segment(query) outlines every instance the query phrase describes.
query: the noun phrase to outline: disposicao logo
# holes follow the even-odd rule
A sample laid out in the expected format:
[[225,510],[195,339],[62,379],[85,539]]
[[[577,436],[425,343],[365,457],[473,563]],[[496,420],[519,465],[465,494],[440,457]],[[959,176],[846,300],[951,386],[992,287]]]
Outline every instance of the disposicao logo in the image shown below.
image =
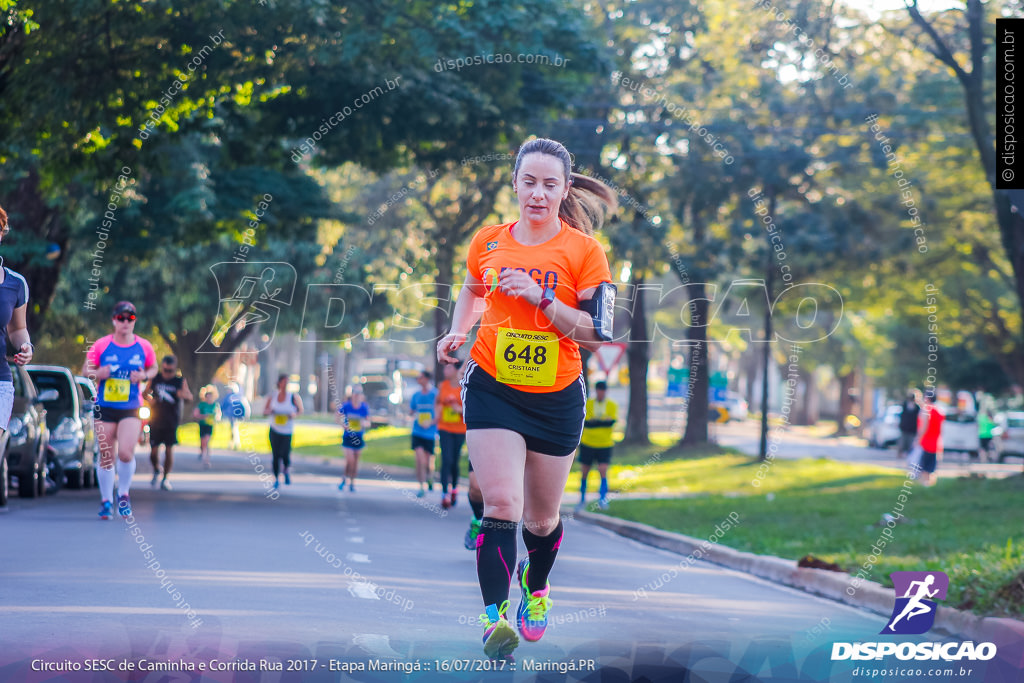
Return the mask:
[[[880,635],[922,635],[932,628],[936,614],[937,602],[946,598],[949,582],[948,576],[942,571],[918,572],[891,572],[896,597],[892,613]],[[954,661],[965,659],[972,661],[993,659],[998,651],[994,643],[988,642],[979,643],[967,642],[882,642],[833,643],[831,660],[862,660],[881,659],[886,656],[894,655],[901,660],[933,660]]]
[[879,634],[892,634],[915,635],[924,634],[933,627],[937,604],[933,597],[943,601],[946,597],[949,583],[948,577],[943,571],[921,572],[904,571],[891,573],[896,597],[894,608],[889,622]]

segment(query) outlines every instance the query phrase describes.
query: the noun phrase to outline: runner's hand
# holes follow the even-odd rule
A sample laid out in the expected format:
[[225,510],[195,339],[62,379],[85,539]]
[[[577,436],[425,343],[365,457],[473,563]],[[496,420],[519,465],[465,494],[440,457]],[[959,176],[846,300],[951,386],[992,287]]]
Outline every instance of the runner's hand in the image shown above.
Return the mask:
[[13,361],[19,365],[25,365],[31,362],[31,360],[34,354],[34,347],[30,344],[26,343],[21,346],[19,352],[13,356]]
[[452,355],[462,346],[467,342],[467,335],[454,333],[449,333],[441,339],[437,346],[437,357],[439,362],[444,363],[454,363],[459,360],[456,356]]
[[501,291],[507,295],[517,298],[521,298],[534,305],[539,305],[544,289],[525,273],[519,270],[509,269],[499,275],[498,284]]
[[147,374],[144,370],[133,370],[129,375],[130,381],[134,383],[141,382],[148,379]]

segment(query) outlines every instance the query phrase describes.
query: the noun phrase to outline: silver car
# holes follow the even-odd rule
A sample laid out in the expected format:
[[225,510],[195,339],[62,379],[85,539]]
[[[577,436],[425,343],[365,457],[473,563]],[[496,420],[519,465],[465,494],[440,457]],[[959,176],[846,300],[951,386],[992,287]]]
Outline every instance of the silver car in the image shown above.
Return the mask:
[[96,463],[95,450],[94,423],[91,401],[87,400],[82,388],[71,371],[65,367],[49,365],[29,365],[25,368],[41,394],[49,388],[56,397],[42,401],[46,408],[46,420],[49,431],[48,447],[52,454],[54,465],[50,474],[56,477],[62,473],[70,488],[91,487],[94,480]]
[[896,404],[887,406],[884,413],[872,419],[867,425],[865,432],[869,447],[884,449],[897,444],[901,435],[899,424],[903,409],[901,405]]
[[1003,462],[1007,457],[1015,457],[1024,458],[1024,412],[1007,412],[1001,421],[1003,429],[1000,438],[1000,450],[999,461]]

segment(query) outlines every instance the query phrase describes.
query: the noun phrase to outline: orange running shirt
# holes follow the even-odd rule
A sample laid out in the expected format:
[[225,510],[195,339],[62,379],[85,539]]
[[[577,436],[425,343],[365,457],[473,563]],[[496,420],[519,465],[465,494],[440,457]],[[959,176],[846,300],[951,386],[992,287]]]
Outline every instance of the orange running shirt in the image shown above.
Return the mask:
[[558,391],[577,380],[583,370],[578,344],[560,333],[537,306],[505,294],[496,288],[497,276],[505,269],[512,268],[524,271],[542,287],[553,287],[557,300],[573,308],[579,308],[578,293],[611,280],[609,265],[601,243],[561,221],[561,229],[556,236],[539,245],[528,246],[520,244],[512,236],[513,223],[484,227],[475,234],[471,242],[467,261],[468,273],[484,282],[486,307],[470,357],[485,371],[499,381],[524,392],[543,393]]
[[463,412],[460,385],[457,383],[453,385],[446,381],[442,381],[438,386],[438,400],[442,407],[438,420],[438,429],[450,433],[465,434],[466,426],[463,420]]

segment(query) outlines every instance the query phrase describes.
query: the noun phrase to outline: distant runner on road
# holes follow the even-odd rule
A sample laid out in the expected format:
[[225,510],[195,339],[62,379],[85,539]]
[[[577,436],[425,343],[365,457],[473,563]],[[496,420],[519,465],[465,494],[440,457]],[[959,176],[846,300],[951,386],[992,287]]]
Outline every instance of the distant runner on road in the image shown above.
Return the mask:
[[122,301],[114,305],[112,316],[114,333],[97,340],[88,350],[84,374],[98,384],[98,396],[95,406],[96,422],[95,431],[100,450],[100,465],[96,471],[101,497],[100,519],[110,519],[115,477],[114,465],[115,455],[117,459],[118,511],[123,518],[132,515],[129,495],[131,482],[136,469],[134,451],[142,426],[139,411],[142,402],[139,384],[153,378],[157,372],[155,353],[148,341],[134,334],[136,319],[136,308],[131,302]]
[[288,375],[282,374],[278,377],[277,389],[268,396],[264,409],[264,415],[270,417],[269,438],[273,460],[273,469],[275,480],[274,489],[278,489],[280,484],[280,475],[283,470],[285,485],[290,485],[290,457],[294,424],[294,418],[302,413],[302,402],[299,396],[287,390]]
[[437,434],[437,424],[436,403],[437,389],[431,386],[432,374],[424,369],[419,376],[420,391],[413,394],[410,400],[409,412],[413,417],[411,447],[414,451],[416,476],[419,486],[417,497],[423,497],[427,489],[433,491],[433,483],[435,452],[435,445]]
[[[167,478],[173,467],[173,449],[177,442],[177,431],[181,417],[181,406],[183,401],[192,401],[193,397],[184,378],[177,371],[177,358],[172,355],[166,355],[161,362],[159,374],[150,380],[143,395],[151,405],[152,413],[150,420],[150,459],[153,469],[151,485],[155,487],[159,481],[161,490],[172,490]],[[160,467],[159,448],[163,443],[165,451],[163,468]]]
[[344,424],[342,447],[345,458],[345,473],[338,487],[343,492],[347,482],[350,492],[355,492],[354,483],[358,473],[359,458],[365,445],[364,435],[369,422],[369,405],[365,402],[363,389],[360,384],[354,384],[348,401],[338,408],[338,419]]
[[204,469],[210,469],[212,465],[210,459],[210,443],[216,422],[219,418],[218,391],[213,385],[207,385],[200,390],[200,400],[193,411],[193,417],[197,420],[200,443],[199,459],[202,461]]
[[439,416],[437,424],[439,444],[441,451],[440,481],[442,490],[441,508],[447,509],[456,505],[461,453],[465,440],[466,427],[463,418],[463,407],[460,384],[462,362],[443,366],[444,380],[438,385],[435,413]]
[[438,361],[451,364],[478,319],[481,323],[462,384],[469,454],[486,505],[477,540],[477,571],[485,611],[482,615],[484,653],[495,660],[509,657],[520,641],[507,619],[509,586],[517,552],[516,530],[523,519],[522,537],[530,556],[518,564],[517,579],[522,595],[516,618],[519,633],[529,641],[539,640],[546,629],[551,602],[548,578],[563,538],[559,507],[583,426],[585,395],[579,344],[593,347],[610,340],[615,291],[604,249],[592,235],[594,226],[615,204],[615,194],[606,186],[586,176],[571,173],[571,157],[564,146],[552,140],[534,139],[521,145],[512,174],[521,217],[514,223],[484,227],[473,236],[468,253],[468,272],[455,307],[450,331],[437,345]]

